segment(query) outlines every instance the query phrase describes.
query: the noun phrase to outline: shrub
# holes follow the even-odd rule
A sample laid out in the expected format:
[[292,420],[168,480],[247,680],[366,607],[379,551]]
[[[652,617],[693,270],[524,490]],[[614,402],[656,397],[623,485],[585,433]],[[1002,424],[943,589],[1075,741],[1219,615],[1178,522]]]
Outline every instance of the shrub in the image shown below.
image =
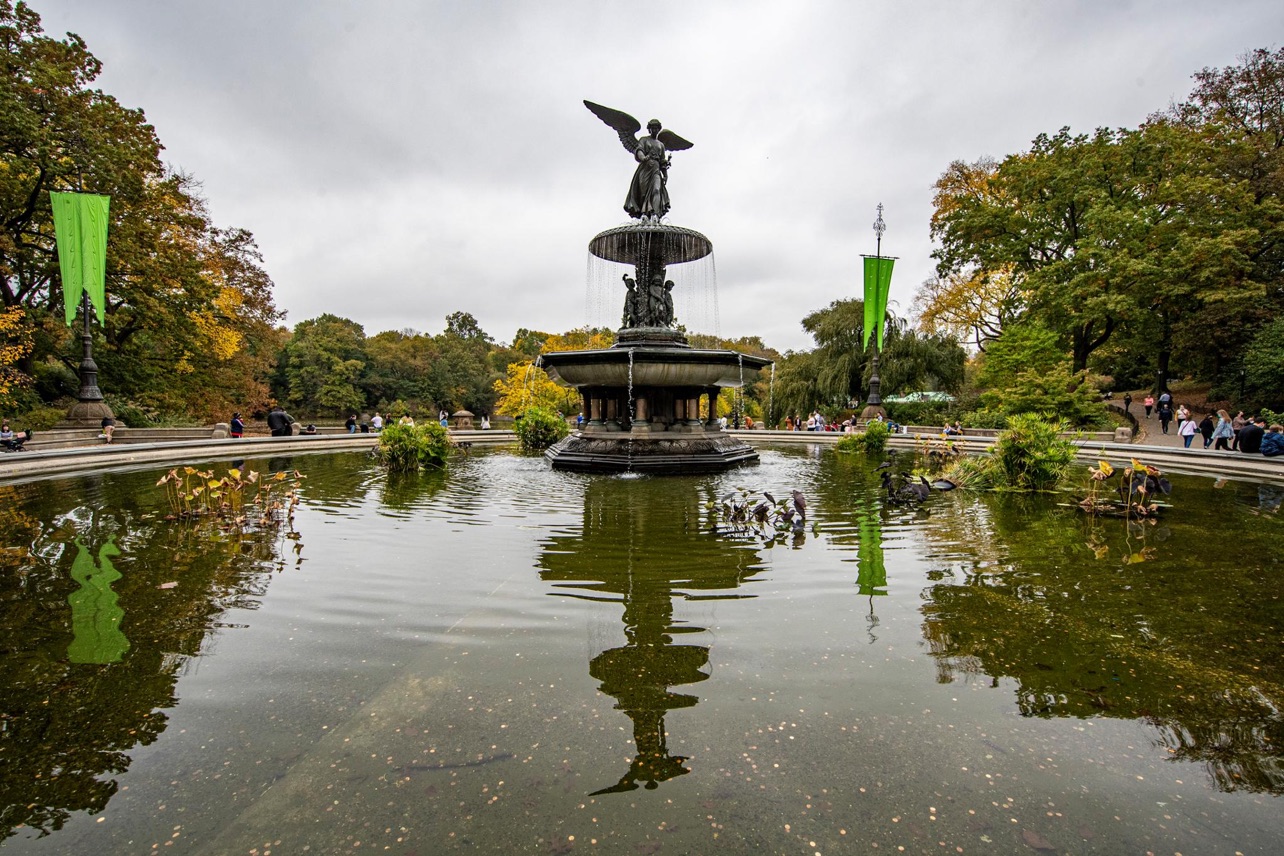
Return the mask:
[[37,431],[50,429],[67,417],[67,408],[52,406],[37,406],[17,415],[10,420],[12,427],[18,430],[32,429]]
[[129,427],[139,428],[154,424],[158,421],[141,408],[130,403],[113,407],[113,412],[118,421]]
[[547,409],[531,406],[516,418],[514,428],[523,451],[530,453],[539,453],[569,434],[569,428],[566,421]]
[[1064,478],[1075,459],[1075,444],[1058,436],[1066,427],[1064,423],[1046,421],[1033,414],[1019,414],[1009,417],[1009,427],[998,435],[996,442],[986,455],[958,460],[944,473],[945,477],[961,487],[1021,491],[1044,491],[1052,489]]
[[445,467],[451,444],[447,430],[435,422],[418,425],[393,424],[388,426],[381,432],[376,453],[385,466],[392,472],[415,472],[421,468],[440,469]]
[[885,422],[875,420],[869,422],[865,432],[848,435],[842,438],[837,445],[837,450],[841,452],[855,452],[880,453],[885,449],[890,430]]

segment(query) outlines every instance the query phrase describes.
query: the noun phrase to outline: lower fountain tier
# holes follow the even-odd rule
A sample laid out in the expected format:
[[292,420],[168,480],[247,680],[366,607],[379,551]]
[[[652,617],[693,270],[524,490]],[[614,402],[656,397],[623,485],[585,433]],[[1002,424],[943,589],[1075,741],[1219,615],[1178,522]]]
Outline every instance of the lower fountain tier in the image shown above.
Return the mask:
[[606,434],[585,431],[574,433],[548,449],[545,454],[555,469],[578,472],[605,473],[632,472],[657,475],[710,473],[723,471],[733,467],[757,463],[759,456],[753,448],[740,439],[718,431],[678,434],[667,433],[646,435],[628,433]]
[[642,345],[634,347],[614,347],[609,349],[553,352],[541,355],[540,364],[555,378],[575,387],[594,386],[627,388],[631,384],[635,387],[712,387],[735,388],[755,379],[757,370],[771,364],[771,360],[731,351]]

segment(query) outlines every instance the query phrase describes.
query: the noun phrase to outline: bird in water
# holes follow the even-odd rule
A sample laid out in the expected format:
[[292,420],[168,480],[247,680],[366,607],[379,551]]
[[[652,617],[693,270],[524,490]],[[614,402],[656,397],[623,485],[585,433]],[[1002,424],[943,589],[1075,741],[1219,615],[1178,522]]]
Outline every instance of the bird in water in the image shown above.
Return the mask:
[[800,523],[805,522],[806,516],[806,499],[803,493],[797,490],[792,490],[791,494],[793,501],[794,508],[798,514]]
[[906,473],[901,474],[902,482],[899,486],[894,482],[891,473],[883,472],[881,479],[881,483],[891,501],[895,503],[911,503],[922,502],[930,496],[931,485],[920,475],[918,483],[914,483],[910,474]]

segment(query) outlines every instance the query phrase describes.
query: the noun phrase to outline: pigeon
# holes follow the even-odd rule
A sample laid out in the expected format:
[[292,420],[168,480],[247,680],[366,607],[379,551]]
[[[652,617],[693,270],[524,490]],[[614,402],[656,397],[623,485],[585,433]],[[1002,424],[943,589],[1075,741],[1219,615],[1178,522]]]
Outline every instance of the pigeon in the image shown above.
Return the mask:
[[805,520],[806,516],[806,502],[804,494],[796,490],[790,491],[793,499],[794,507],[797,510],[800,520]]

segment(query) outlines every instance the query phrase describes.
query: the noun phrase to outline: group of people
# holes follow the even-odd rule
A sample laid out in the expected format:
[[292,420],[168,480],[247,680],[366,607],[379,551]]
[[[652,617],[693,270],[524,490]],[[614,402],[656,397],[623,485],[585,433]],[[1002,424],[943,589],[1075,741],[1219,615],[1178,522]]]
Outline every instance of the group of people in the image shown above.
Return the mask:
[[[304,435],[314,435],[320,433],[315,425],[299,426],[298,421],[278,405],[270,409],[266,418],[269,434],[274,437],[291,436],[296,433]],[[376,411],[371,415],[350,413],[344,424],[347,433],[381,433],[386,425],[394,424],[394,417],[390,412],[385,416]],[[229,435],[233,438],[242,438],[245,434],[245,424],[240,413],[235,412],[229,424]],[[395,420],[396,424],[413,426],[415,422],[409,413],[404,413],[401,417]],[[449,415],[444,409],[438,413],[438,420],[442,427],[449,427]],[[484,430],[491,428],[488,416],[482,415],[480,427]]]
[[1270,457],[1284,455],[1284,426],[1277,423],[1268,426],[1265,417],[1259,416],[1247,418],[1241,410],[1232,418],[1226,410],[1217,410],[1215,422],[1212,414],[1208,414],[1198,423],[1187,413],[1178,423],[1178,434],[1183,437],[1184,447],[1189,449],[1196,434],[1203,438],[1203,449],[1212,446],[1213,450],[1236,451],[1248,454],[1260,454]]

